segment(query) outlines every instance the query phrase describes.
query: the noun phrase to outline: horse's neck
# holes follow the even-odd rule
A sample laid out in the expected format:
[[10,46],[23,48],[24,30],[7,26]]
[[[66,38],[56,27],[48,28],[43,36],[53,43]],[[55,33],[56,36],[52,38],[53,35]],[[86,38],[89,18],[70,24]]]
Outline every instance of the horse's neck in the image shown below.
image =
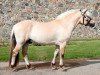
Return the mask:
[[60,20],[63,27],[67,29],[65,30],[67,30],[71,33],[76,26],[78,25],[80,17],[81,17],[81,15],[79,11],[76,12],[71,14],[64,17],[61,17],[63,18],[58,20]]
[[76,12],[71,14],[61,18],[62,19],[58,19],[62,22],[62,26],[63,25],[66,27],[72,27],[73,28],[77,26],[79,22],[79,20],[81,16],[80,12],[78,11]]

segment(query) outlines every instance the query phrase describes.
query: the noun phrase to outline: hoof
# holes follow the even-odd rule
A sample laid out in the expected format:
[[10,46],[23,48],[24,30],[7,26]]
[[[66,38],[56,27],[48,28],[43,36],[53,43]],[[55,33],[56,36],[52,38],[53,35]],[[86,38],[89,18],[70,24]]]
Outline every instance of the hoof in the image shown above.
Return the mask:
[[11,70],[12,69],[16,67],[14,65],[10,65]]
[[63,68],[65,66],[63,65],[59,65],[60,68]]
[[28,65],[26,65],[26,68],[29,69],[34,69],[34,66],[33,68],[31,64]]
[[59,65],[59,69],[63,69],[62,70],[64,69],[64,65]]
[[51,63],[52,70],[57,70],[57,66],[56,68],[55,63]]
[[17,72],[19,70],[17,68],[13,68],[12,70],[13,72]]
[[27,69],[31,68],[31,64],[27,65],[26,66]]
[[52,67],[52,70],[57,70],[59,68],[55,67]]
[[65,71],[66,71],[72,67],[66,67],[62,65],[60,65],[59,68],[60,70]]
[[14,71],[12,72],[17,71],[16,67],[12,65],[11,65],[9,70]]

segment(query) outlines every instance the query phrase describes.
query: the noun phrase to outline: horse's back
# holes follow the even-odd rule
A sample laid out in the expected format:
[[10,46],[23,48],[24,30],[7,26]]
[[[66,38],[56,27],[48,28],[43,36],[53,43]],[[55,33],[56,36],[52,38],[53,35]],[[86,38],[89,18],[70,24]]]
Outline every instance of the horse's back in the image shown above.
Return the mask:
[[31,20],[23,20],[25,21],[18,22],[18,23],[13,26],[15,27],[24,27],[32,25],[33,21]]

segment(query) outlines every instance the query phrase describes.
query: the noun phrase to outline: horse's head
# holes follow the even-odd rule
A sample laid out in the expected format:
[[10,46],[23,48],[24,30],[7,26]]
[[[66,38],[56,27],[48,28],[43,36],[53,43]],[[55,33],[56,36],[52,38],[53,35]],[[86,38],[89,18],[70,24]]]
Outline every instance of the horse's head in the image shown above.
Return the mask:
[[79,23],[86,26],[94,27],[95,25],[95,23],[93,19],[92,13],[87,10],[88,9],[82,9],[84,10],[80,10],[81,14],[81,17]]

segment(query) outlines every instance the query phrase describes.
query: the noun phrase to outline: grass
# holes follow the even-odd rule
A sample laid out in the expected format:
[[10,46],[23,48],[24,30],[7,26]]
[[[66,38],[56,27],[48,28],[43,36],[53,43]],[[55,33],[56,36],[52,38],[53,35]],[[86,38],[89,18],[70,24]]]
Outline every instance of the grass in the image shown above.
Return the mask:
[[[64,59],[72,59],[87,58],[93,58],[100,57],[100,40],[92,41],[91,40],[85,41],[80,41],[76,40],[74,41],[70,41],[68,44],[68,45],[65,50],[65,55]],[[30,45],[29,47],[28,54],[29,60],[33,61],[46,60],[51,60],[53,57],[54,49],[55,49],[54,45],[50,46],[49,45],[45,46],[34,46]],[[9,59],[9,51],[10,53],[9,48],[8,46],[3,46],[1,47],[0,48],[0,61],[8,61]],[[21,51],[20,49],[20,60],[22,60],[22,56]]]

